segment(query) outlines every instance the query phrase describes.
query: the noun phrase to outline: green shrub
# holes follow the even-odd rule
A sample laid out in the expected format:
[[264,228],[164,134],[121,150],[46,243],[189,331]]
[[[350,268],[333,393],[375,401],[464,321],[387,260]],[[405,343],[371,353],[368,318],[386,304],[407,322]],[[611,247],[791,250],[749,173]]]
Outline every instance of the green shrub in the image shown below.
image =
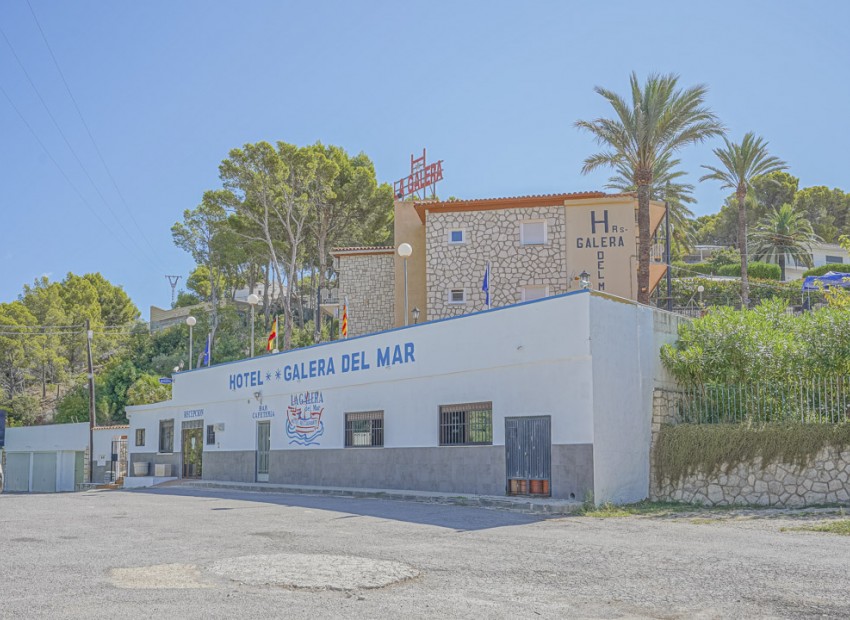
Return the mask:
[[[779,266],[774,264],[755,261],[749,264],[748,269],[748,274],[750,278],[754,278],[777,281],[781,279],[781,270]],[[741,277],[741,268],[740,264],[730,264],[722,266],[717,269],[717,274],[722,276],[731,277]]]
[[737,424],[724,424],[704,425],[681,424],[661,426],[652,455],[655,477],[659,485],[668,479],[673,485],[695,473],[702,472],[709,476],[719,473],[725,464],[730,469],[742,463],[751,462],[760,457],[763,465],[778,462],[792,464],[802,468],[809,465],[820,450],[828,446],[843,450],[850,445],[850,424],[771,425],[760,427],[753,427]]
[[803,275],[804,277],[815,276],[820,276],[832,271],[840,273],[850,273],[850,265],[838,263],[830,263],[825,265],[813,268],[806,271]]

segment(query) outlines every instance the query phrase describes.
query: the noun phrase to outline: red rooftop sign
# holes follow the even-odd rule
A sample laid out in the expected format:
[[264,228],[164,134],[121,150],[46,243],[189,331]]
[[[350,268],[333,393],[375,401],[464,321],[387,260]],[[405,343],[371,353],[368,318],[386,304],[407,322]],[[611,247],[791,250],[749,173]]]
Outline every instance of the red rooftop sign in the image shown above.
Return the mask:
[[436,194],[435,187],[437,182],[443,180],[442,164],[442,160],[431,164],[426,164],[426,151],[423,147],[423,152],[421,158],[415,158],[411,155],[410,175],[399,180],[394,183],[394,194],[397,199],[403,199],[431,186],[431,194]]

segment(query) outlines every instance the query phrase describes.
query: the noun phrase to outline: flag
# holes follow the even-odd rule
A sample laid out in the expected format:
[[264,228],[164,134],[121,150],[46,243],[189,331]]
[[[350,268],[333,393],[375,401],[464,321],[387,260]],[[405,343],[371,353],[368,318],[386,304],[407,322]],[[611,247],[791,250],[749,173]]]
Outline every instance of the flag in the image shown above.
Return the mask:
[[344,303],[343,305],[341,323],[341,332],[342,338],[347,338],[348,334],[348,322],[347,307],[347,303]]
[[273,323],[272,327],[271,332],[268,337],[267,351],[271,351],[273,350],[277,335],[277,316]]
[[211,334],[208,335],[202,361],[202,365],[210,366],[210,348]]
[[485,302],[489,310],[490,306],[490,264],[488,261],[486,265],[482,286],[482,291],[485,292]]

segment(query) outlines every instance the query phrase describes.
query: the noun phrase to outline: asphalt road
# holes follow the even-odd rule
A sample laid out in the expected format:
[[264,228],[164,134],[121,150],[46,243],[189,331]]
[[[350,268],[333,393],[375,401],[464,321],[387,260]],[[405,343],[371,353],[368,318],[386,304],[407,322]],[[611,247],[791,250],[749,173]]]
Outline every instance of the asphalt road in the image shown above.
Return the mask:
[[780,530],[808,517],[737,518],[643,517],[600,519],[573,516],[553,519],[488,509],[394,501],[173,488],[148,491],[100,491],[55,495],[0,495],[0,618],[60,617],[117,618],[366,617],[370,618],[435,617],[540,618],[593,617],[713,618],[718,617],[850,617],[850,536]]

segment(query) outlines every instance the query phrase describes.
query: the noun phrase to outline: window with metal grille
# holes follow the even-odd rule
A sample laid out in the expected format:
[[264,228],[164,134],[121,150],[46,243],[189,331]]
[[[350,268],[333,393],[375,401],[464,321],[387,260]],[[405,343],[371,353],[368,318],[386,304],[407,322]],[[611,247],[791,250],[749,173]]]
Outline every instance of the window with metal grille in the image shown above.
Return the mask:
[[383,411],[345,413],[345,447],[384,447],[384,416]]
[[215,425],[207,425],[206,430],[206,445],[214,445],[216,442],[215,429]]
[[480,402],[463,404],[440,406],[440,445],[485,445],[492,444],[492,402]]
[[136,429],[135,434],[135,446],[145,446],[145,429],[141,429]]
[[174,433],[174,422],[173,418],[168,420],[161,420],[159,424],[159,453],[173,453]]
[[465,293],[465,289],[451,289],[449,292],[448,303],[453,304],[462,304],[466,302]]
[[843,264],[844,262],[843,257],[839,256],[834,256],[826,255],[825,259],[827,264]]

